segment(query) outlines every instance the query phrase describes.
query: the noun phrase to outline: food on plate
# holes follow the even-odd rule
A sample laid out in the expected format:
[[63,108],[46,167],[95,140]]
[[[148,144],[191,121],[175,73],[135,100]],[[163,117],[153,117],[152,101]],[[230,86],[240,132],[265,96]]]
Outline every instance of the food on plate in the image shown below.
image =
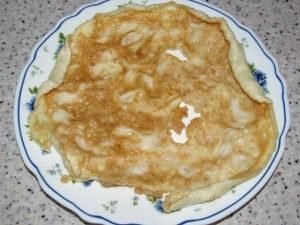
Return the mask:
[[200,12],[185,6],[172,2],[146,7],[130,5],[113,12],[96,14],[92,19],[79,26],[73,33],[66,37],[66,43],[59,53],[54,67],[48,79],[39,89],[34,111],[29,116],[31,136],[42,148],[48,150],[53,146],[60,154],[69,173],[68,178],[81,181],[94,179],[99,181],[103,186],[126,186],[133,187],[135,192],[159,198],[164,197],[163,208],[166,213],[194,204],[213,200],[221,196],[233,187],[257,175],[266,165],[275,147],[277,132],[272,103],[252,76],[243,50],[224,19],[210,17]]

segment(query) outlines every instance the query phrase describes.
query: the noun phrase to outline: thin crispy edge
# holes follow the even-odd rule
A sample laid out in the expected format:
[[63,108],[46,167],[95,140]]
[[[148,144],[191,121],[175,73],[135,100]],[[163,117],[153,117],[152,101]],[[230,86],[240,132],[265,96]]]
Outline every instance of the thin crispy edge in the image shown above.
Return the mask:
[[234,187],[256,176],[265,168],[269,161],[273,153],[277,143],[278,130],[276,125],[275,116],[272,103],[268,105],[271,111],[272,128],[274,134],[273,139],[269,141],[267,148],[265,152],[257,163],[251,169],[246,171],[243,175],[244,178],[240,179],[236,179],[234,178],[218,182],[205,187],[200,188],[190,191],[178,192],[174,192],[167,195],[166,196],[162,206],[165,212],[171,212],[189,206],[199,203],[202,203],[214,200],[220,197],[226,193]]

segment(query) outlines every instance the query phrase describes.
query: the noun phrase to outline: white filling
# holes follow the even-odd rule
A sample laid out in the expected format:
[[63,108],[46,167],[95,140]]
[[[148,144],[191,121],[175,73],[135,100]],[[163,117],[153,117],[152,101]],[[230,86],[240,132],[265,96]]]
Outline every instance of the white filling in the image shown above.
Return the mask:
[[52,118],[53,116],[53,121],[55,122],[59,122],[67,124],[69,123],[72,116],[71,114],[66,111],[62,109],[58,109],[58,110],[54,112]]
[[89,148],[89,147],[85,140],[84,139],[84,138],[76,136],[75,139],[75,141],[81,149],[86,150],[90,149]]
[[155,134],[150,134],[148,135],[141,135],[139,136],[140,140],[140,142],[138,144],[141,149],[146,150],[154,150],[157,145],[158,147],[160,140]]
[[249,122],[250,122],[251,118],[249,114],[241,109],[239,101],[237,98],[235,98],[231,100],[231,103],[230,108],[236,121],[240,122],[241,123],[245,124]]
[[78,97],[76,93],[60,92],[58,93],[57,93],[54,99],[54,100],[57,104],[61,106],[61,105],[73,103],[77,101],[78,99]]
[[148,162],[141,162],[139,163],[133,167],[129,169],[127,173],[129,174],[127,175],[133,175],[131,176],[137,175],[141,175],[147,172],[148,171],[148,167],[149,167],[147,163]]
[[90,67],[92,73],[90,75],[93,79],[102,78],[106,79],[113,78],[119,75],[122,71],[122,67],[119,63],[113,62],[108,62],[104,63],[100,62],[100,63]]
[[194,107],[183,102],[182,101],[179,107],[182,108],[187,107],[188,111],[188,116],[183,118],[182,121],[184,123],[185,127],[181,130],[180,134],[177,134],[174,130],[170,129],[171,135],[172,140],[176,143],[184,144],[188,139],[186,133],[186,129],[192,120],[196,118],[200,118],[201,114],[194,111]]
[[188,61],[188,58],[178,49],[173,49],[175,50],[169,49],[165,51],[167,52],[166,53],[171,55],[177,58],[181,61]]
[[120,126],[116,128],[113,132],[114,135],[119,136],[130,136],[134,134],[135,134],[135,130],[129,127],[125,126]]
[[153,77],[149,76],[150,75],[143,74],[143,80],[145,84],[148,89],[153,90],[154,88],[154,81]]
[[138,41],[143,36],[139,33],[135,32],[132,32],[128,34],[121,40],[121,45],[125,46],[133,43]]
[[181,165],[178,170],[181,175],[187,178],[188,178],[194,175],[195,173],[195,171],[190,167],[186,165]]
[[134,100],[138,92],[137,90],[132,90],[134,91],[130,91],[125,93],[120,96],[119,97],[120,102],[125,103],[132,103]]
[[218,156],[225,157],[227,157],[232,151],[232,145],[228,143],[226,143],[222,144],[222,145],[218,147],[217,152],[216,152]]

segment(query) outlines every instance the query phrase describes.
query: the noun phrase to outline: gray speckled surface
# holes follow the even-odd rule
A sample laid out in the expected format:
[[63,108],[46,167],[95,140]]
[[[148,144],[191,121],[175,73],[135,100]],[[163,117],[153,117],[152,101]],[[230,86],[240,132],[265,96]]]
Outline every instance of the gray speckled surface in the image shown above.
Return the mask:
[[[32,224],[51,224],[55,225],[72,224],[85,224],[78,217],[49,198],[41,189],[36,179],[26,168],[21,159],[15,139],[13,124],[13,104],[16,87],[21,71],[28,59],[32,49],[39,39],[62,17],[71,13],[82,4],[88,2],[84,0],[70,1],[66,0],[38,1],[8,1],[0,0],[0,46],[1,50],[0,59],[0,128],[1,132],[0,143],[0,189],[0,224],[6,225],[13,224],[27,225]],[[257,0],[225,1],[214,0],[209,2],[218,6],[233,15],[241,22],[250,28],[255,32],[278,62],[282,74],[287,82],[291,121],[290,131],[287,136],[285,152],[281,161],[274,174],[266,186],[257,196],[241,209],[218,223],[223,225],[244,224],[272,224],[293,225],[300,224],[300,136],[300,58],[299,49],[300,41],[299,26],[300,0],[271,0],[261,1]]]

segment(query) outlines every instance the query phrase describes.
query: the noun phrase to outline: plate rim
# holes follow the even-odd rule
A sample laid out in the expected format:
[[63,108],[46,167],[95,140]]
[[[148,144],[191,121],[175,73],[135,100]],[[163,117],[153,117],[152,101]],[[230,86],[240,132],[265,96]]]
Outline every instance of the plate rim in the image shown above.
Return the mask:
[[[279,82],[281,87],[281,98],[283,114],[283,126],[278,137],[277,146],[269,163],[260,179],[244,194],[238,199],[221,210],[207,216],[193,219],[186,219],[178,224],[182,225],[187,223],[202,222],[206,221],[210,223],[215,222],[226,217],[237,210],[251,200],[266,184],[279,164],[281,158],[284,150],[285,139],[290,123],[290,118],[289,107],[287,103],[287,87],[284,79],[279,70],[278,64],[276,60],[268,51],[260,40],[252,30],[238,22],[235,17],[221,9],[204,1],[188,0],[183,0],[182,3],[187,2],[195,3],[208,8],[219,13],[224,17],[232,21],[237,27],[250,35],[253,39],[264,55],[272,63],[275,76]],[[98,0],[98,1],[82,5],[76,10],[72,14],[62,17],[50,31],[46,33],[42,39],[38,42],[32,50],[29,58],[20,75],[15,95],[14,112],[14,127],[19,150],[23,161],[27,168],[34,174],[37,179],[39,184],[44,192],[58,203],[69,209],[86,221],[91,222],[95,222],[95,218],[99,222],[106,222],[117,225],[139,225],[136,223],[131,223],[125,224],[121,223],[117,223],[100,215],[94,215],[87,212],[71,200],[64,196],[47,182],[39,169],[32,160],[29,155],[25,144],[21,129],[20,115],[21,101],[21,95],[26,77],[29,69],[37,57],[37,54],[43,44],[62,26],[64,22],[77,16],[85,9],[103,4],[112,0]]]

